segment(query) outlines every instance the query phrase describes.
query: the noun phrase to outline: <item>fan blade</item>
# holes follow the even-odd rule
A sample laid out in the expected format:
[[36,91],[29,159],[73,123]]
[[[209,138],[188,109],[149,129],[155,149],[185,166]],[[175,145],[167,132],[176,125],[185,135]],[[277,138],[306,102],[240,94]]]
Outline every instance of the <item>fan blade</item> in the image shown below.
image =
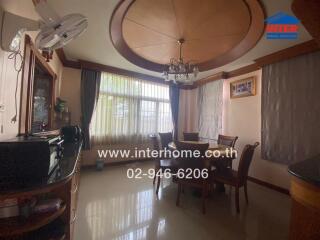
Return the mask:
[[35,3],[35,9],[36,11],[46,24],[50,24],[51,25],[57,22],[61,19],[59,15],[53,10],[45,0],[40,0]]
[[48,49],[54,50],[62,47],[81,34],[88,26],[88,22],[87,18],[79,14],[71,14],[62,18],[61,21],[57,22],[57,27],[53,27],[47,26],[43,27],[36,38],[35,43],[36,47],[43,50]]

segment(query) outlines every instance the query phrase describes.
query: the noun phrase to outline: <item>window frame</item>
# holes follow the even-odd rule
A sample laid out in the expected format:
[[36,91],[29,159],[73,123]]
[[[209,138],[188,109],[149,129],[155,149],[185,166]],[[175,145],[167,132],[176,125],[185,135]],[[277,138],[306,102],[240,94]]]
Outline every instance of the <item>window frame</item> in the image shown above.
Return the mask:
[[[170,99],[166,98],[162,98],[146,96],[130,94],[126,93],[119,93],[110,91],[103,89],[104,90],[99,90],[99,94],[100,96],[104,95],[106,97],[123,98],[121,99],[128,100],[129,103],[133,101],[136,101],[137,106],[137,110],[132,114],[136,114],[137,117],[135,122],[135,126],[136,132],[134,135],[146,135],[153,134],[159,131],[163,127],[159,126],[159,118],[161,115],[159,112],[160,108],[160,104],[169,104],[169,113],[171,117],[170,116],[171,123],[170,128],[172,129],[167,131],[172,131],[173,129],[172,116],[170,109]],[[155,117],[156,121],[154,125],[153,123],[152,129],[153,128],[152,132],[144,133],[142,130],[141,125],[142,127],[141,111],[142,103],[143,101],[147,101],[155,103]],[[168,92],[170,87],[164,84],[163,85],[158,83],[150,82],[140,79],[132,79],[132,81],[143,82],[147,82],[147,83],[156,86],[166,87]],[[111,74],[122,77],[125,79],[128,78],[125,76],[119,75],[111,73],[109,74]],[[101,81],[103,81],[103,72]],[[103,133],[107,136],[108,136],[108,133]],[[104,73],[108,74],[110,73],[106,72]],[[133,135],[129,135],[127,136],[131,136]]]

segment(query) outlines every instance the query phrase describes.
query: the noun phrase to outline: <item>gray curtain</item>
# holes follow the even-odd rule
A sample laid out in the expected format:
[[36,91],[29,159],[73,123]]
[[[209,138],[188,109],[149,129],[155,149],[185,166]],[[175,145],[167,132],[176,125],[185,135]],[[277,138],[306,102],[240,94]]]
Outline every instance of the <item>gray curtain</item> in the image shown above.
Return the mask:
[[218,80],[204,85],[199,88],[198,98],[199,112],[199,135],[201,139],[206,140],[212,141],[212,140],[216,141],[220,133],[222,133],[222,122],[223,100],[223,80]]
[[94,109],[98,99],[99,95],[100,84],[101,78],[101,72],[87,69],[82,69],[81,78],[81,120],[84,142],[83,149],[90,149],[91,145],[90,144],[90,133],[89,129]]
[[315,155],[320,154],[320,143],[319,139],[320,135],[320,52],[316,52],[273,64],[263,67],[262,78],[262,156],[264,159],[284,164],[288,164],[306,159]]
[[174,140],[178,140],[178,121],[179,109],[179,105],[180,91],[179,86],[171,84],[169,88],[169,92],[171,108],[172,118],[174,130],[173,131],[173,136]]

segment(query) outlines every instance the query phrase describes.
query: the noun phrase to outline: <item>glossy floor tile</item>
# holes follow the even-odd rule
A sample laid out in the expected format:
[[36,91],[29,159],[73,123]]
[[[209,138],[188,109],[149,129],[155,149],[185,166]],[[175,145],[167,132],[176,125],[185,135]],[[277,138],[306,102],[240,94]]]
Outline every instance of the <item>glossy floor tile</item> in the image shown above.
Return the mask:
[[147,178],[133,180],[126,177],[127,168],[134,167],[140,167],[145,171],[154,165],[150,162],[122,166],[108,167],[102,171],[86,170],[82,171],[75,235],[75,240],[147,240],[151,239],[180,240],[257,240],[279,240],[288,238],[289,221],[291,204],[288,196],[260,186],[250,182],[248,186],[249,198],[249,205],[246,205],[243,192],[241,190],[240,201],[241,213],[236,215],[233,201],[234,196],[228,187],[226,193],[214,193],[207,201],[207,214],[203,215],[201,211],[201,200],[192,195],[192,190],[187,189],[181,196],[181,206],[176,208],[175,203],[177,191],[177,185],[168,181],[164,182],[158,198],[155,194],[151,179]]

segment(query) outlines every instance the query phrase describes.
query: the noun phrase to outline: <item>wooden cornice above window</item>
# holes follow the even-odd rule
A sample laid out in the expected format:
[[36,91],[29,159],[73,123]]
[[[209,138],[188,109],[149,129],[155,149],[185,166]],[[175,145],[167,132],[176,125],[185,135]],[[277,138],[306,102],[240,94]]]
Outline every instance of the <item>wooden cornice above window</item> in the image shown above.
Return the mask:
[[111,66],[99,64],[92,62],[81,60],[79,61],[81,68],[82,68],[95,70],[109,72],[107,73],[112,73],[121,75],[129,77],[136,78],[153,82],[164,84],[170,84],[167,82],[165,82],[163,78],[161,78],[140,73],[123,69],[118,68]]
[[218,73],[205,78],[199,80],[194,83],[194,87],[197,87],[205,84],[210,82],[222,79],[226,79],[227,77],[227,73],[225,72],[220,72]]
[[221,72],[197,81],[193,86],[187,89],[193,89],[209,82],[214,81],[221,79],[226,79],[238,76],[252,72],[258,70],[262,67],[273,63],[285,60],[305,54],[313,52],[320,50],[320,48],[315,40],[312,40],[305,42],[279,51],[254,60],[255,63],[245,66],[244,67],[227,72]]
[[259,70],[261,68],[258,64],[254,63],[255,64],[248,65],[238,69],[236,69],[226,73],[227,77],[225,78],[230,78],[238,76],[249,73],[255,71]]
[[68,60],[65,55],[63,48],[56,50],[56,52],[60,59],[64,67],[67,67],[77,69],[81,69],[83,68],[104,71],[129,77],[138,78],[140,79],[163,84],[170,84],[167,82],[165,82],[163,78],[161,78],[149,75],[136,72],[118,68],[116,67],[100,64],[88,61],[83,60],[75,61]]
[[67,59],[64,52],[63,48],[59,48],[61,49],[57,49],[56,52],[58,56],[64,67],[68,67],[77,69],[81,69],[81,67],[79,61],[72,61]]
[[[198,80],[191,85],[180,85],[180,88],[189,90],[194,89],[198,87],[207,83],[221,79],[226,79],[238,76],[255,71],[266,65],[285,60],[305,54],[313,52],[320,50],[319,46],[315,40],[311,40],[279,51],[254,60],[254,63],[228,72],[220,72],[202,79]],[[149,81],[165,84],[170,84],[162,79],[162,78],[127,70],[122,69],[114,67],[86,61],[82,60],[76,61],[71,61],[67,59],[64,53],[63,49],[59,49],[56,51],[64,67],[76,68],[77,69],[86,68],[109,72],[126,76],[131,77],[138,78]]]
[[313,52],[319,50],[320,48],[317,44],[315,40],[309,40],[311,41],[304,42],[300,44],[279,51],[265,56],[257,59],[255,60],[256,64],[261,67],[267,65],[277,62],[285,60],[305,54]]

